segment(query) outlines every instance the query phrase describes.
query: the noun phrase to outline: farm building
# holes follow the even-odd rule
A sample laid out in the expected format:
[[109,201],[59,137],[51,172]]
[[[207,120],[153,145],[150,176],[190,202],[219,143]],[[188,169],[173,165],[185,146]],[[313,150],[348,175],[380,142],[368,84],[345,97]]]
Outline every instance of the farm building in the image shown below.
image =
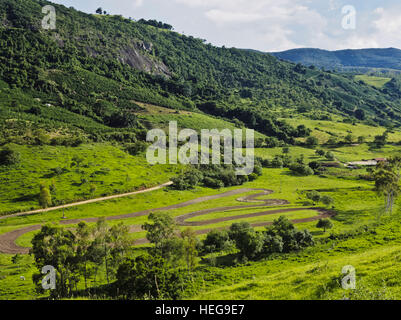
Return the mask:
[[377,159],[365,160],[360,161],[348,162],[346,165],[346,167],[351,168],[355,168],[358,166],[376,166],[378,163],[387,161],[387,159],[385,158],[375,158]]

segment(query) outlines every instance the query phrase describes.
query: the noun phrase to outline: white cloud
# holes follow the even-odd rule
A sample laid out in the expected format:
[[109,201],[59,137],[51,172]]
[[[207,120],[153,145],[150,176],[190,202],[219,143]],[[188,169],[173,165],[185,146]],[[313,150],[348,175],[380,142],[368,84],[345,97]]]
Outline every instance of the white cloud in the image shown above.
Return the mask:
[[[237,32],[238,37],[243,37],[241,45],[232,44],[232,46],[249,47],[256,49],[268,51],[284,50],[290,48],[303,46],[303,39],[312,39],[316,37],[320,37],[320,34],[327,25],[325,18],[316,11],[303,4],[307,1],[297,0],[174,0],[178,3],[199,10],[209,20],[219,27],[219,32]],[[301,36],[297,38],[298,32],[304,32]]]
[[249,13],[233,12],[229,12],[218,9],[213,9],[206,12],[206,17],[212,21],[218,24],[221,24],[233,22],[253,22],[264,18],[264,16],[259,14]]
[[143,1],[145,0],[133,0],[133,4],[134,8],[141,7],[143,5]]

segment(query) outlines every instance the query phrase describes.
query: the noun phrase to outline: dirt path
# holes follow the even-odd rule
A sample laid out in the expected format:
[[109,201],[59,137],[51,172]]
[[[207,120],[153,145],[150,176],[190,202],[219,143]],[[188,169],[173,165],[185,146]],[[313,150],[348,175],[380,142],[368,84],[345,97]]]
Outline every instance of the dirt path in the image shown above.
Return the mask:
[[[187,220],[194,217],[216,212],[223,212],[238,209],[264,207],[269,207],[289,204],[287,200],[273,199],[256,199],[259,197],[272,194],[273,190],[264,189],[242,188],[215,195],[202,197],[187,201],[177,204],[159,208],[145,210],[128,214],[106,217],[106,220],[119,220],[147,215],[152,212],[161,211],[166,211],[186,207],[195,204],[245,193],[253,191],[262,191],[259,193],[242,197],[237,199],[238,202],[254,203],[261,202],[260,204],[229,206],[198,211],[193,212],[176,217],[177,224],[181,226],[201,226],[213,224],[221,222],[241,219],[268,215],[306,210],[315,210],[321,214],[309,218],[290,220],[294,223],[298,223],[314,221],[323,218],[333,217],[335,213],[322,208],[286,208],[248,214],[230,216],[214,219],[192,222],[187,222]],[[33,231],[41,229],[41,225],[34,225],[0,235],[0,252],[10,254],[25,254],[29,253],[29,248],[25,248],[18,246],[15,242],[18,238],[27,233]],[[60,224],[66,225],[73,224],[77,224],[82,221],[91,222],[96,222],[99,218],[85,218],[81,219],[60,220]],[[133,233],[142,231],[141,226],[134,225],[130,227],[130,232]],[[271,225],[272,221],[252,224],[255,227]],[[209,232],[212,228],[197,230],[196,234],[201,235]],[[134,242],[138,245],[147,243],[147,239],[139,239]]]
[[26,212],[22,212],[10,215],[0,216],[0,220],[2,220],[13,217],[24,216],[53,211],[65,208],[73,207],[86,204],[114,199],[124,197],[145,193],[161,189],[174,183],[170,181],[166,183],[158,186],[137,191],[133,192],[115,195],[109,196],[93,199],[72,203],[54,207],[44,209],[40,209]]

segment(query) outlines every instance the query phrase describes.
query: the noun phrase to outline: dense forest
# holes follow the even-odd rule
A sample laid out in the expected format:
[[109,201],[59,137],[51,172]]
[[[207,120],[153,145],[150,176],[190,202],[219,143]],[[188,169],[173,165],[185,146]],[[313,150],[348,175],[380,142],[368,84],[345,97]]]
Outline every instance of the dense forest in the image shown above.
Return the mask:
[[365,49],[329,51],[325,50],[310,48],[303,48],[299,49],[294,49],[286,51],[272,53],[272,55],[285,60],[303,64],[308,66],[313,65],[321,68],[343,70],[370,70],[374,69],[395,70],[401,70],[401,50],[395,48],[377,49]]
[[94,141],[111,140],[133,142],[144,139],[144,129],[133,113],[140,109],[135,101],[151,103],[174,109],[183,109],[205,113],[242,123],[267,135],[292,144],[295,138],[308,135],[308,132],[290,126],[280,119],[286,115],[296,112],[315,118],[329,119],[332,114],[357,120],[359,114],[364,113],[363,120],[382,125],[398,125],[401,120],[399,101],[401,94],[396,84],[389,90],[380,90],[356,81],[352,77],[301,65],[280,61],[271,55],[232,48],[215,47],[203,40],[173,32],[169,25],[152,20],[141,20],[137,22],[124,17],[101,14],[87,14],[55,4],[57,19],[56,30],[44,30],[41,25],[43,17],[42,7],[51,3],[46,1],[20,0],[0,0],[0,76],[1,126],[4,130],[1,141],[6,142],[10,131],[22,130],[23,124],[4,122],[11,117],[23,121],[35,121],[46,130],[63,127]]

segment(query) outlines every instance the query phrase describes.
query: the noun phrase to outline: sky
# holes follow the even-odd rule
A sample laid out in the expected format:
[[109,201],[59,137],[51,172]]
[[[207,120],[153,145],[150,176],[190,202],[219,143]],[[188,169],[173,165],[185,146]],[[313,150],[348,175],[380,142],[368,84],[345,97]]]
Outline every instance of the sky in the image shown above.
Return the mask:
[[272,52],[305,47],[332,50],[370,48],[387,48],[392,47],[401,48],[401,1],[397,0],[49,0],[88,13],[94,13],[99,6],[111,14],[118,14],[136,19],[155,19],[173,25],[175,31],[206,40],[214,45],[221,46],[252,49],[268,52]]

